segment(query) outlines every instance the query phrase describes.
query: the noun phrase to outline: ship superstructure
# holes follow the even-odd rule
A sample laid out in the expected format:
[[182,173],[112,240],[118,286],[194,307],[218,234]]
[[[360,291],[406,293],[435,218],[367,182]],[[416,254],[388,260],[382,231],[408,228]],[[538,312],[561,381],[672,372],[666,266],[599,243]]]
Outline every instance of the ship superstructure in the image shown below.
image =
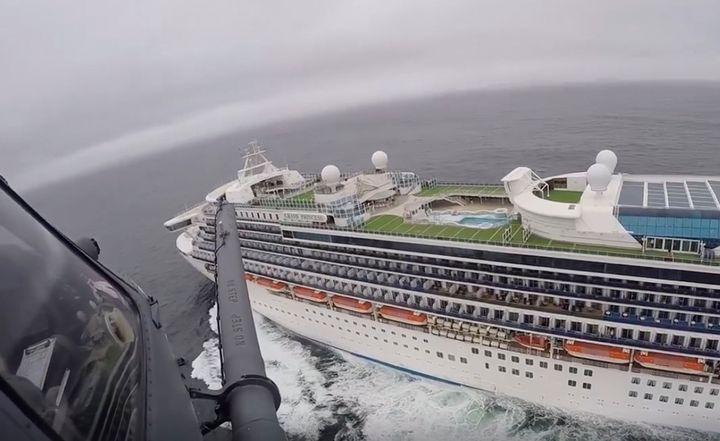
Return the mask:
[[176,241],[180,253],[198,270],[214,281],[215,202],[222,196],[235,206],[247,280],[254,310],[296,334],[335,348],[435,378],[567,410],[595,413],[618,419],[720,432],[720,346],[720,177],[633,175],[617,172],[617,157],[611,151],[601,151],[587,171],[542,178],[526,167],[517,167],[496,184],[443,183],[421,179],[415,173],[390,170],[386,153],[374,152],[370,170],[346,175],[330,164],[318,175],[274,167],[256,144],[251,144],[237,179],[209,193],[204,203],[168,221],[165,226],[172,231],[183,230]]

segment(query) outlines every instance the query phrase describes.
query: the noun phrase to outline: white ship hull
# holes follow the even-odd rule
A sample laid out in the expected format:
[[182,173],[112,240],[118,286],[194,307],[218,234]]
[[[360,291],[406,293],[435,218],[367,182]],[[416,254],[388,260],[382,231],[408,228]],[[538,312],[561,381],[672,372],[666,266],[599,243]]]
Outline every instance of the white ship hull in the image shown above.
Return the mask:
[[[518,398],[529,402],[570,412],[590,413],[628,422],[678,426],[703,431],[717,431],[720,426],[720,411],[705,408],[705,403],[717,399],[710,391],[715,385],[590,365],[581,361],[573,362],[472,344],[430,334],[421,327],[415,330],[345,313],[341,309],[331,310],[326,306],[293,300],[287,296],[270,292],[262,286],[248,281],[248,286],[253,308],[259,314],[294,333],[328,346],[404,370],[455,384]],[[187,259],[207,277],[214,280],[201,263],[193,259]],[[699,400],[699,406],[690,408],[687,403],[692,400]],[[658,401],[658,395],[667,395],[668,402]],[[677,398],[683,399],[685,404],[681,406],[674,404]],[[687,385],[687,391],[678,390],[681,383]],[[671,389],[662,388],[665,382],[671,383]],[[694,392],[697,386],[704,388],[701,393]],[[504,354],[505,360],[498,360],[498,354]],[[630,391],[638,392],[636,397],[630,397]],[[576,381],[576,386],[569,386],[568,381]],[[570,373],[570,368],[576,368],[578,373]],[[590,389],[583,388],[583,383],[590,384]],[[652,399],[645,399],[646,394],[652,394]],[[479,350],[477,354],[472,351],[473,346]],[[586,375],[586,370],[592,371],[591,376]],[[541,367],[541,362],[547,363],[547,367]],[[518,357],[518,362],[513,362],[513,357]],[[556,370],[556,365],[560,365],[562,370]]]

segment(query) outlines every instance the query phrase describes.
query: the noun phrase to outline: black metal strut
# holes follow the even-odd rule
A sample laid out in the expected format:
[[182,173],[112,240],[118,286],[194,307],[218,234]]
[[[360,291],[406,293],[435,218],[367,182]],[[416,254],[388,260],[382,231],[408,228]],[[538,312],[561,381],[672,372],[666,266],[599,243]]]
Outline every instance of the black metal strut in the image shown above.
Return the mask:
[[286,436],[278,422],[276,411],[280,405],[281,399],[278,388],[266,375],[264,363],[259,347],[246,283],[236,222],[236,214],[233,206],[222,197],[217,206],[215,231],[216,229],[216,278],[220,349],[224,388],[217,392],[190,390],[191,398],[215,400],[216,420],[201,424],[203,435],[228,421],[232,423],[233,441],[286,441]]

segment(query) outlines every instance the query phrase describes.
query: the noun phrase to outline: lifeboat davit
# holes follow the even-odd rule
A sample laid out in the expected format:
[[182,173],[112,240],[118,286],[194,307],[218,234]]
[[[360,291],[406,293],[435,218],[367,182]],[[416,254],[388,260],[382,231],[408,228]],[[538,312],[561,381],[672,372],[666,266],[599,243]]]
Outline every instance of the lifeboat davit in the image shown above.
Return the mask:
[[518,335],[512,338],[515,342],[522,346],[530,349],[541,350],[546,350],[548,343],[548,338],[543,336],[523,335]]
[[327,294],[325,292],[304,287],[298,286],[293,287],[293,294],[297,297],[315,302],[325,302],[327,298]]
[[358,300],[351,298],[340,296],[335,294],[332,298],[332,302],[336,307],[364,314],[368,314],[372,312],[372,303],[366,301]]
[[629,364],[631,356],[630,349],[591,343],[571,341],[564,342],[564,350],[570,355],[575,357],[616,364]]
[[637,352],[634,357],[634,361],[643,367],[667,371],[691,374],[703,374],[705,371],[705,364],[703,360],[693,357],[650,352]]
[[382,306],[379,310],[379,315],[386,319],[408,324],[421,326],[427,324],[427,317],[425,314],[418,312],[404,309],[387,306]]
[[287,289],[287,284],[277,281],[261,277],[258,277],[255,282],[264,287],[272,291],[281,292]]
[[255,276],[252,274],[245,272],[244,277],[246,281],[253,281],[255,280]]

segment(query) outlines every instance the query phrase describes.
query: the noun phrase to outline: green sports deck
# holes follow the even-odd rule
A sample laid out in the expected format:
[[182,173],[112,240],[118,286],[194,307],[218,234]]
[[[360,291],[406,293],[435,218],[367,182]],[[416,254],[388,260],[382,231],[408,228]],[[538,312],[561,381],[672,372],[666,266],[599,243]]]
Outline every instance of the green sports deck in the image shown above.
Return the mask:
[[[484,229],[460,226],[405,222],[400,216],[383,214],[372,217],[360,228],[364,231],[385,234],[466,242],[470,242],[548,250],[645,259],[656,260],[671,260],[677,262],[697,264],[701,263],[714,265],[718,262],[704,261],[694,255],[674,255],[671,259],[667,252],[652,250],[640,250],[610,247],[555,241],[532,234],[524,241],[523,236],[523,229],[519,222],[513,220],[506,226]],[[505,228],[510,227],[510,237],[508,241],[503,240]]]
[[460,184],[436,184],[423,189],[415,196],[422,197],[462,196],[489,197],[507,197],[505,189],[502,185],[482,185]]

